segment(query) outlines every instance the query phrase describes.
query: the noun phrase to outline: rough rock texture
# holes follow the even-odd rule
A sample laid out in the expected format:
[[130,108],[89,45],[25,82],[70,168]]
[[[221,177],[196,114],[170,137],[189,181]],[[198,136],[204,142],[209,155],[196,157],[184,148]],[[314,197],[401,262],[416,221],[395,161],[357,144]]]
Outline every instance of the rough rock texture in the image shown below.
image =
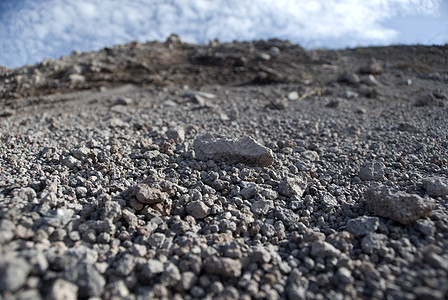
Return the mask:
[[[448,295],[448,195],[445,188],[448,175],[448,82],[447,47],[400,46],[335,50],[306,50],[289,42],[278,40],[201,45],[186,44],[174,35],[165,42],[133,43],[70,56],[12,70],[0,69],[0,299],[248,299],[446,299]],[[212,148],[213,157],[199,158],[195,145],[223,145],[228,148]],[[206,133],[215,137],[201,139]]]
[[392,219],[403,224],[408,224],[420,218],[428,216],[435,207],[435,201],[430,198],[423,198],[415,194],[411,194],[399,191],[395,191],[385,186],[378,185],[370,188],[364,195],[368,206],[372,210],[375,215]]
[[251,137],[248,136],[235,140],[217,139],[206,135],[196,138],[194,141],[193,146],[196,158],[202,160],[209,160],[224,161],[230,163],[241,163],[251,165],[257,165],[263,167],[271,165],[274,159],[272,151],[260,144]]

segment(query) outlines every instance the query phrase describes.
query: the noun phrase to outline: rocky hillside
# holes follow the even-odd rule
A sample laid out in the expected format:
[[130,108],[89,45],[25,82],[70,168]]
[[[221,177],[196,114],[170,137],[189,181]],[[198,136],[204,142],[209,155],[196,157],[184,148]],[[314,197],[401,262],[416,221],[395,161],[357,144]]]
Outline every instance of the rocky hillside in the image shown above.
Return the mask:
[[165,42],[134,43],[90,53],[81,53],[14,70],[0,69],[0,299],[407,299],[446,299],[448,292],[448,47],[411,46],[307,51],[296,45],[278,40],[224,44],[194,45],[183,43],[174,35]]

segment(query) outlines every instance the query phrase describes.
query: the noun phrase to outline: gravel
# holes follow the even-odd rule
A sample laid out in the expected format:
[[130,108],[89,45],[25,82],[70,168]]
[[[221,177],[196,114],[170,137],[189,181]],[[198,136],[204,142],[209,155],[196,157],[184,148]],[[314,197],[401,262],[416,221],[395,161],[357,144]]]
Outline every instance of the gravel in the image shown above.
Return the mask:
[[[207,46],[193,51],[189,61],[148,78],[139,73],[140,84],[86,89],[95,77],[84,70],[97,70],[98,82],[116,81],[117,72],[102,61],[104,53],[88,55],[94,60],[68,67],[72,57],[52,64],[64,66],[57,74],[38,65],[10,72],[26,72],[23,78],[32,77],[36,69],[54,90],[52,95],[11,99],[33,89],[11,90],[17,80],[8,78],[0,105],[13,113],[0,115],[0,299],[155,299],[445,299],[448,295],[448,200],[447,89],[443,70],[426,68],[424,64],[438,59],[443,48],[407,48],[397,58],[393,48],[346,50],[319,50],[307,52],[285,42],[273,40],[268,42]],[[172,74],[185,71],[193,77],[205,74],[219,78],[213,71],[216,66],[223,68],[222,76],[235,76],[231,86],[222,84],[198,84],[191,78],[179,85]],[[141,56],[137,44],[109,50],[109,60],[122,59],[120,51]],[[279,61],[288,61],[288,68],[264,67]],[[299,58],[304,62],[312,61],[309,70],[292,61]],[[170,48],[183,52],[180,42],[172,39]],[[252,59],[256,73],[247,76]],[[414,54],[422,63],[413,69]],[[421,60],[422,52],[431,59]]]

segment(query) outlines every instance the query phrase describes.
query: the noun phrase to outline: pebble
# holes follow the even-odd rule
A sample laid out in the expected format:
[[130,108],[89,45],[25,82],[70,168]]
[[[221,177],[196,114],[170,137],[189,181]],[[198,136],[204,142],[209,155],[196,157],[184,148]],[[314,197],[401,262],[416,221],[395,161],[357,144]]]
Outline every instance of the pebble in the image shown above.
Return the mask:
[[311,249],[311,253],[310,251],[311,256],[316,257],[320,257],[324,258],[331,257],[338,257],[341,253],[342,252],[329,243],[324,241],[317,241],[312,244]]
[[279,188],[279,193],[287,197],[295,196],[302,197],[307,186],[307,180],[301,177],[284,177],[280,183]]
[[63,279],[56,279],[51,286],[48,292],[47,297],[46,299],[51,300],[75,300],[79,298],[77,296],[78,292],[78,286],[70,282]]
[[2,293],[9,292],[14,292],[23,286],[26,282],[28,276],[31,270],[30,265],[22,258],[8,258],[4,256],[0,259],[0,290]]
[[211,274],[219,275],[219,276],[235,278],[240,276],[242,271],[242,265],[240,260],[224,257],[210,257],[205,260],[204,265],[204,269],[206,273]]
[[104,291],[105,284],[106,282],[102,275],[98,272],[94,265],[89,264],[85,263],[79,263],[72,267],[65,270],[64,275],[64,279],[74,283],[78,286],[79,290],[79,297],[100,297]]
[[386,186],[376,185],[368,189],[364,194],[365,199],[370,210],[377,216],[389,218],[402,224],[408,224],[420,218],[427,217],[435,207],[435,203],[433,199],[427,198],[423,198],[415,194],[410,194],[405,192],[393,190]]
[[186,212],[191,215],[196,219],[202,219],[206,217],[210,214],[211,210],[204,202],[200,201],[193,201],[189,203],[188,203],[186,207]]
[[347,230],[351,233],[356,237],[361,237],[366,235],[377,230],[379,226],[379,217],[374,217],[363,216],[353,219],[349,220],[347,224]]
[[358,175],[361,180],[366,181],[371,181],[369,180],[377,181],[381,181],[385,180],[385,173],[384,171],[385,167],[383,163],[381,162],[373,161],[375,162],[368,162],[363,165],[360,170],[359,175]]
[[268,148],[264,147],[252,138],[248,136],[235,140],[217,139],[207,135],[195,139],[193,143],[193,147],[195,151],[196,158],[200,160],[210,160],[223,161],[231,163],[242,163],[252,165],[257,165],[263,167],[271,165],[274,159],[272,151]]
[[427,193],[432,197],[442,197],[448,195],[448,180],[439,177],[437,178],[431,178],[424,180],[424,186]]

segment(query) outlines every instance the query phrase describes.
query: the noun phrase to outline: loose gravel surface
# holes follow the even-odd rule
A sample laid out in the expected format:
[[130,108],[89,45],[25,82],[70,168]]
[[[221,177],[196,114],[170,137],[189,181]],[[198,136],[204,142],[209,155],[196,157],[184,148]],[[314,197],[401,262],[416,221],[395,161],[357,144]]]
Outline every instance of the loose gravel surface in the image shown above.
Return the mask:
[[[271,81],[269,73],[257,74],[244,85],[206,84],[201,86],[169,85],[164,87],[131,84],[105,88],[3,100],[0,126],[0,299],[354,299],[445,299],[448,294],[448,73],[434,73],[410,68],[403,70],[384,58],[384,53],[371,48],[369,57],[342,70],[336,62],[319,65],[320,71],[335,75],[324,82],[301,78],[282,82]],[[342,64],[353,59],[349,51],[337,59]],[[279,55],[282,49],[276,41],[270,55]],[[405,47],[408,57],[423,55]]]

